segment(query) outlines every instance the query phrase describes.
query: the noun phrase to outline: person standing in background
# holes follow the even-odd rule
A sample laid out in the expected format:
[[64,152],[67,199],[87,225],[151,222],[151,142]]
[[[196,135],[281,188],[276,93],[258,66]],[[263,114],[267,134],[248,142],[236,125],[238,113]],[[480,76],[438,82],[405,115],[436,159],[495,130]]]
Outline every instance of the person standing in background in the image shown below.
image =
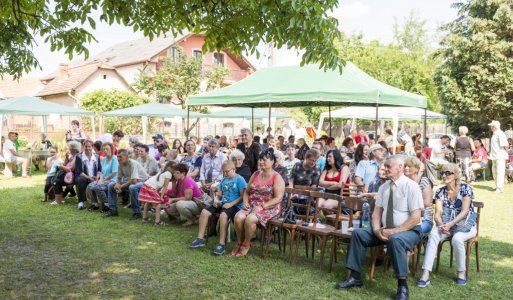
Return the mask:
[[493,134],[490,141],[490,153],[488,158],[492,161],[492,174],[495,182],[496,188],[495,193],[502,193],[504,188],[506,162],[508,158],[508,154],[507,152],[509,147],[506,135],[500,128],[500,121],[493,120],[492,122],[488,124]]
[[347,121],[343,128],[344,137],[349,137],[351,133],[351,131],[352,125],[350,120],[347,120]]

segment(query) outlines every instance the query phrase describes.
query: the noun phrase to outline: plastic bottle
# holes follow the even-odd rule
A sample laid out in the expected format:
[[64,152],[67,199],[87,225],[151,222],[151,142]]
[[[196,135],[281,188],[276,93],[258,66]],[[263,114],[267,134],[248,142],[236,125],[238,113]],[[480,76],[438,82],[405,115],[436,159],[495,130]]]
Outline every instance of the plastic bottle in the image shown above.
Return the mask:
[[365,197],[363,201],[362,210],[361,226],[362,228],[366,228],[370,227],[370,223],[371,219],[370,214],[370,206],[367,198]]

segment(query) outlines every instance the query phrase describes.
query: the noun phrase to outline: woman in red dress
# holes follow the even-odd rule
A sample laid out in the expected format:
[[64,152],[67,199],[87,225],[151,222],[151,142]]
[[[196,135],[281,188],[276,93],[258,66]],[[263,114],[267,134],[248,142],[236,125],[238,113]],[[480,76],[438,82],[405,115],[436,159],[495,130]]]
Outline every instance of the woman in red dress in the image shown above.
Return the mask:
[[231,254],[238,256],[245,256],[248,252],[251,246],[251,240],[255,232],[258,223],[265,227],[270,219],[280,214],[281,210],[281,203],[285,190],[285,183],[282,177],[277,172],[273,170],[273,166],[276,160],[274,153],[274,149],[270,148],[260,154],[258,164],[260,169],[253,174],[248,183],[248,187],[243,196],[243,209],[236,214],[235,219],[235,228],[238,240],[236,248],[232,250]]

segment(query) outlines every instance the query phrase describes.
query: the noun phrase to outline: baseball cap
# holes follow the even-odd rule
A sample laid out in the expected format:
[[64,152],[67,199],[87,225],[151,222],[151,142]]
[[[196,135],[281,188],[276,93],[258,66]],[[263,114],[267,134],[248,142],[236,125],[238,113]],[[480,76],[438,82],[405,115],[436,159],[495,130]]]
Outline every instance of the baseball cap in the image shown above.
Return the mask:
[[500,127],[500,122],[495,120],[492,121],[492,122],[487,125],[490,126]]
[[379,144],[373,144],[369,149],[369,153],[371,153],[376,150],[386,150]]
[[154,139],[160,139],[164,140],[164,136],[162,134],[158,133],[156,134],[151,138]]

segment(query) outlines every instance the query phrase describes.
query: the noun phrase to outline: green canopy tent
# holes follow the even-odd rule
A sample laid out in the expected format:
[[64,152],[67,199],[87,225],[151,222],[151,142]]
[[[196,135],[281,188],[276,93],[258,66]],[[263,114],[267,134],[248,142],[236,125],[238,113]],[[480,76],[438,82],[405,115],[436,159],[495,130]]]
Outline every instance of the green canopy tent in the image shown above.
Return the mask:
[[348,61],[341,74],[335,70],[324,71],[317,65],[278,67],[261,69],[247,78],[227,87],[210,92],[189,97],[189,105],[207,105],[257,107],[288,107],[328,105],[331,111],[331,105],[340,105],[344,103],[356,103],[376,106],[376,119],[378,119],[378,105],[406,106],[423,108],[427,107],[426,97],[404,91],[379,81],[364,72]]
[[[198,113],[186,111],[172,106],[167,104],[158,103],[154,102],[127,108],[123,109],[120,109],[102,113],[102,117],[142,117],[143,138],[146,142],[147,117],[159,117],[163,118],[168,117],[189,117],[197,118],[206,117],[206,115]],[[103,119],[100,119],[100,128],[102,128]]]
[[290,116],[276,112],[271,112],[271,115],[269,117],[269,111],[266,109],[257,109],[245,107],[236,107],[238,108],[229,109],[213,113],[206,116],[209,118],[241,118],[246,119],[251,117],[251,125],[253,128],[254,119],[273,118],[280,119],[284,119],[291,118]]
[[8,114],[15,115],[20,115],[43,116],[43,128],[45,133],[47,133],[47,117],[54,114],[70,116],[91,116],[93,131],[93,135],[95,135],[94,122],[94,113],[90,111],[63,105],[29,96],[21,96],[0,101],[0,135],[3,129],[3,117]]

